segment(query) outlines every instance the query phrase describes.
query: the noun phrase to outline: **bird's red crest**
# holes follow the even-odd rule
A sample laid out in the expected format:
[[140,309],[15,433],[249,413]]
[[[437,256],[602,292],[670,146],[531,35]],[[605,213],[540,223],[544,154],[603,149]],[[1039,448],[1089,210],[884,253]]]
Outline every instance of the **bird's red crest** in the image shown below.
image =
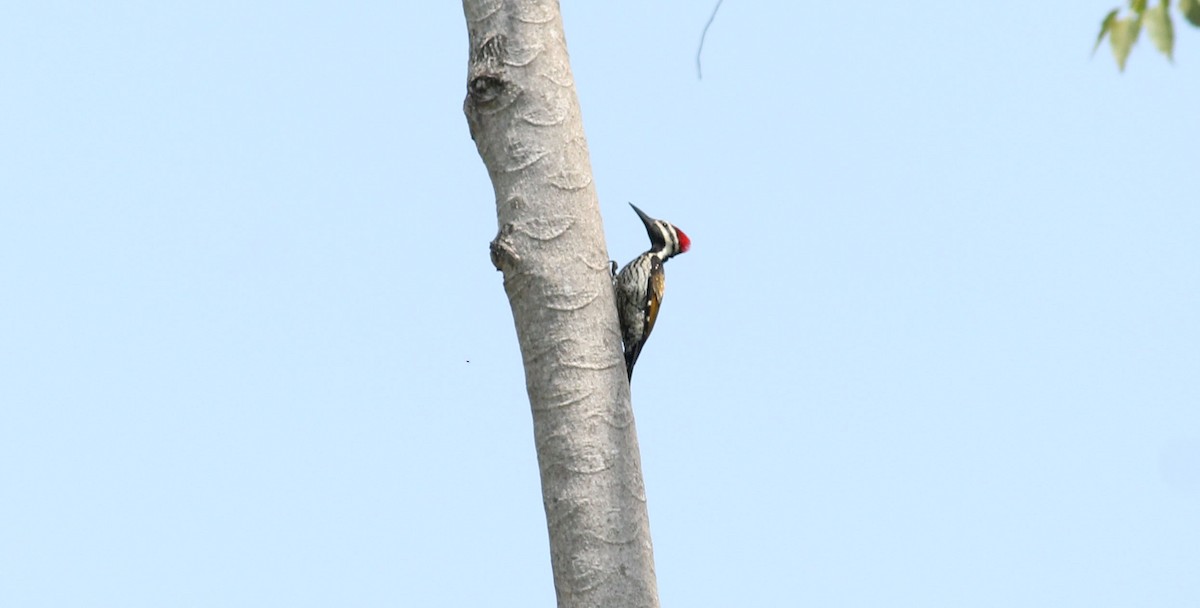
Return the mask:
[[687,252],[690,247],[690,239],[681,229],[675,228],[678,238],[680,253]]

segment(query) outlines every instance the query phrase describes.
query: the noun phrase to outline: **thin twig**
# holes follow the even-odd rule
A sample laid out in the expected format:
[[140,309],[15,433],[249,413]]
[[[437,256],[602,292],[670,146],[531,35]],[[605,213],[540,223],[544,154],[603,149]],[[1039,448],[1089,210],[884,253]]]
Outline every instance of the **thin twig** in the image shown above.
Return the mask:
[[698,80],[702,80],[701,57],[705,39],[707,32],[712,24],[723,0],[718,0],[710,17],[703,30],[696,56],[696,63]]

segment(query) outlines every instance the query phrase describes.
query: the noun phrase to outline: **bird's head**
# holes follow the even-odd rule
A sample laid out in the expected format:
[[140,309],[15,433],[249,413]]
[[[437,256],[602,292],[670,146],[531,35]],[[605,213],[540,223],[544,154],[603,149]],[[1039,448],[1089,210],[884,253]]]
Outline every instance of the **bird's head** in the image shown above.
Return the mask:
[[664,261],[674,256],[688,251],[690,247],[690,239],[684,232],[668,222],[652,218],[630,202],[631,207],[639,216],[646,228],[649,237],[652,243],[652,251],[659,251]]

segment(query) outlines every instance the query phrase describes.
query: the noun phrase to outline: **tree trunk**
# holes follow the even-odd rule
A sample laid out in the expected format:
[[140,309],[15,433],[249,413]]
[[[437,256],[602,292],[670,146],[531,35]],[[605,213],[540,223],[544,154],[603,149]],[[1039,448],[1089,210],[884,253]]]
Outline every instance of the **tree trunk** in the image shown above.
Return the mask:
[[470,51],[465,111],[471,133],[494,186],[500,232],[490,246],[493,264],[503,273],[524,363],[549,533],[553,574],[559,607],[658,607],[647,511],[634,423],[598,203],[557,0],[464,0]]

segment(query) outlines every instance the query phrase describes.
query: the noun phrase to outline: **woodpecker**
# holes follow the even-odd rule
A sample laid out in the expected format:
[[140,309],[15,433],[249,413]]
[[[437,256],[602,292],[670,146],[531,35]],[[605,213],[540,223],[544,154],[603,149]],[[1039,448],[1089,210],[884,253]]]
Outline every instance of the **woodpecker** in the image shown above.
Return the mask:
[[690,248],[690,240],[685,233],[666,221],[653,219],[631,203],[630,205],[644,224],[651,242],[651,248],[627,264],[614,278],[614,287],[624,346],[624,354],[629,380],[639,355],[653,328],[659,311],[665,288],[665,277],[663,266],[666,261]]

